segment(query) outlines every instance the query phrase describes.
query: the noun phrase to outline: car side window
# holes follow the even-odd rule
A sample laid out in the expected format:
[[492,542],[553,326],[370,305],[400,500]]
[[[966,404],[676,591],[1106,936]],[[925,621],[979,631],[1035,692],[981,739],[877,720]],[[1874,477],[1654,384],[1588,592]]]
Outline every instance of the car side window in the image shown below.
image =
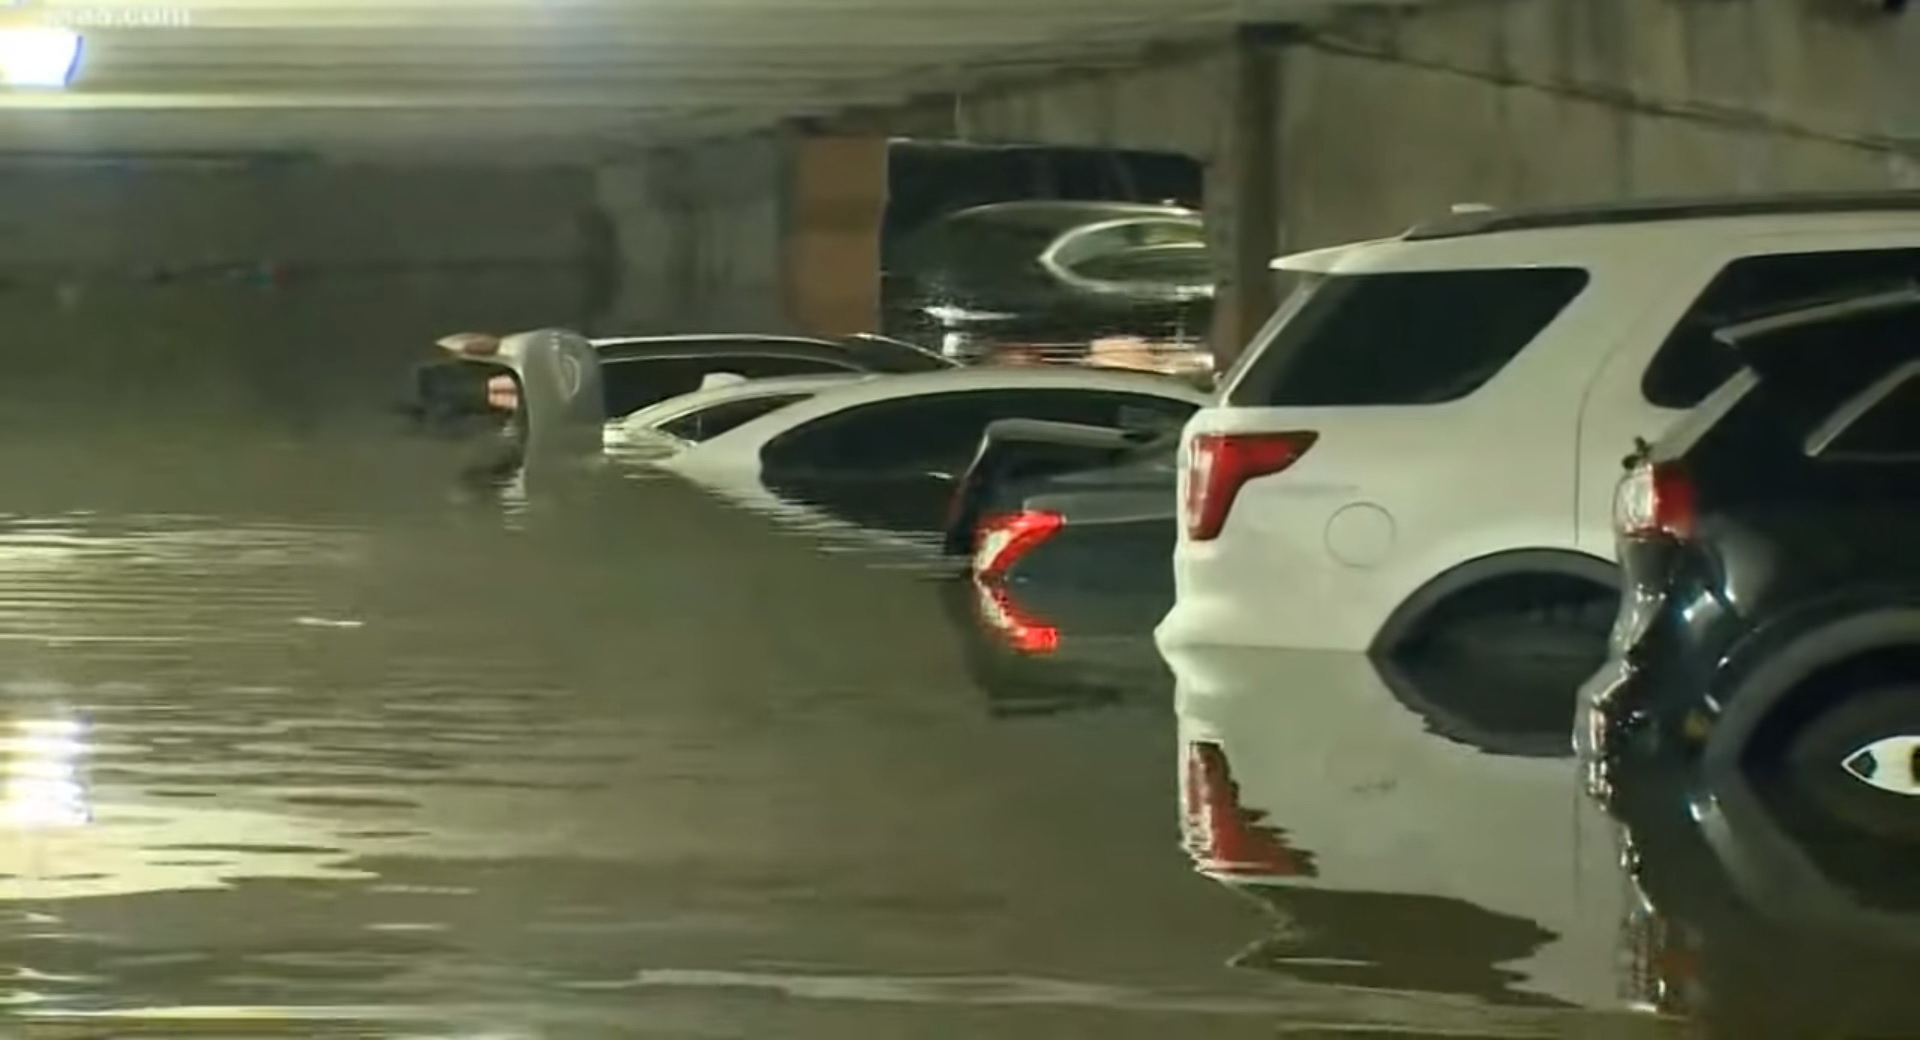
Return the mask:
[[756,397],[722,403],[687,414],[661,425],[661,431],[685,441],[696,443],[712,438],[792,403],[806,399],[807,394],[783,394]]
[[603,361],[602,379],[607,415],[612,418],[622,417],[663,400],[698,389],[708,373],[728,370],[723,356],[708,357],[643,357]]
[[1676,409],[1693,407],[1734,374],[1740,363],[1731,350],[1713,337],[1718,328],[1794,301],[1810,301],[1830,295],[1853,294],[1876,285],[1895,286],[1920,279],[1920,249],[1882,249],[1749,256],[1730,263],[1715,277],[1657,350],[1642,378],[1643,395],[1652,405]]
[[699,389],[707,376],[714,373],[734,373],[750,379],[781,376],[850,373],[859,371],[851,365],[810,357],[754,353],[734,354],[716,353],[691,356],[617,358],[603,362],[602,375],[608,417],[618,418],[663,400]]
[[1146,394],[1058,389],[1009,389],[950,392],[877,402],[827,416],[774,439],[762,450],[763,467],[773,471],[890,470],[926,470],[964,466],[973,454],[987,425],[1000,419],[1025,418],[1108,426],[1118,425],[1124,409],[1146,410],[1172,424],[1183,423],[1195,406]]

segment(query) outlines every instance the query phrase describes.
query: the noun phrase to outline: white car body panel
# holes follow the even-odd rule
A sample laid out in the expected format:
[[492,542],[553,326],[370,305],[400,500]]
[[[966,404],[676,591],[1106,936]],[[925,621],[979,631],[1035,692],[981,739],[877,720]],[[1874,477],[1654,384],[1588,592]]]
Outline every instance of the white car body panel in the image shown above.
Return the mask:
[[983,367],[904,375],[892,375],[825,390],[809,400],[783,408],[710,439],[660,463],[694,478],[709,474],[760,474],[762,448],[774,439],[794,429],[851,408],[891,400],[946,392],[1018,389],[1068,389],[1145,394],[1203,406],[1212,396],[1170,377],[1128,371],[1034,367]]
[[[1219,537],[1199,543],[1186,537],[1184,514],[1174,560],[1176,603],[1155,634],[1162,647],[1221,645],[1360,651],[1370,647],[1395,610],[1420,588],[1452,568],[1495,553],[1529,549],[1564,550],[1611,562],[1610,495],[1634,436],[1655,437],[1685,412],[1653,407],[1641,394],[1640,377],[1668,332],[1726,263],[1759,253],[1920,247],[1920,215],[1880,213],[1801,214],[1509,231],[1422,241],[1385,240],[1323,250],[1277,261],[1277,268],[1338,274],[1528,267],[1579,267],[1591,275],[1587,287],[1500,372],[1465,398],[1443,404],[1338,408],[1209,407],[1196,415],[1183,433],[1183,468],[1195,434],[1316,430],[1320,438],[1292,468],[1243,485]],[[1247,363],[1236,363],[1224,389],[1245,375]],[[1354,542],[1369,543],[1357,559]]]
[[700,411],[722,405],[763,397],[796,394],[813,394],[872,378],[882,378],[866,374],[849,373],[811,376],[787,376],[748,380],[705,388],[663,400],[605,424],[609,444],[623,443],[643,431],[653,430]]

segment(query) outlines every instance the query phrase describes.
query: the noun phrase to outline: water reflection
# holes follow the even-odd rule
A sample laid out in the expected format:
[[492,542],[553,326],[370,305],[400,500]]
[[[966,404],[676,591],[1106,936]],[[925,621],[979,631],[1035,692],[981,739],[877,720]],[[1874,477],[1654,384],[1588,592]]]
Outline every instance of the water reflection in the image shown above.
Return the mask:
[[[1259,886],[1265,903],[1344,924],[1322,926],[1293,941],[1291,958],[1263,960],[1276,966],[1326,955],[1343,959],[1347,978],[1389,988],[1421,989],[1433,984],[1405,966],[1451,959],[1454,979],[1477,979],[1472,992],[1491,1000],[1604,1007],[1618,1004],[1617,956],[1626,889],[1606,819],[1574,796],[1572,760],[1505,753],[1444,736],[1394,690],[1366,656],[1317,652],[1222,649],[1168,653],[1177,688],[1187,844],[1200,870],[1233,887]],[[1440,933],[1406,929],[1400,954],[1373,962],[1355,961],[1347,938],[1384,927],[1369,916],[1390,907],[1471,928]]]
[[[1697,1019],[1713,1037],[1911,1037],[1920,1006],[1911,981],[1920,975],[1920,919],[1915,918],[1912,846],[1861,847],[1859,842],[1804,846],[1782,838],[1791,831],[1761,816],[1726,812],[1702,781],[1699,757],[1669,742],[1643,740],[1632,742],[1612,765],[1609,805],[1619,819],[1638,894],[1634,925],[1637,982],[1646,1004]],[[1824,862],[1840,869],[1825,876],[1814,864]],[[1845,881],[1878,876],[1876,881],[1850,885]]]
[[79,827],[91,822],[92,814],[81,770],[86,749],[84,725],[75,718],[33,717],[15,719],[12,735],[0,742],[0,753],[5,763],[4,805],[7,823],[21,831]]
[[289,477],[197,512],[145,485],[46,493],[50,508],[0,517],[0,753],[8,825],[0,830],[0,1002],[20,1021],[77,1035],[814,1036],[1621,1036],[1662,1027],[1649,1010],[1699,1018],[1731,1037],[1765,1037],[1834,1009],[1899,1024],[1913,958],[1869,935],[1787,919],[1703,823],[1684,764],[1652,753],[1625,762],[1618,813],[1635,851],[1627,877],[1614,822],[1578,794],[1561,699],[1530,697],[1539,677],[1275,651],[1187,651],[1168,660],[1117,628],[1062,623],[1048,653],[1021,653],[981,627],[976,592],[900,542],[770,522],[683,483],[608,467],[498,497],[455,502],[448,483],[378,476],[386,461],[316,456],[301,466],[338,480],[326,503]]
[[[0,603],[10,639],[0,670],[11,826],[0,830],[0,999],[27,1028],[84,1035],[488,1035],[923,1035],[978,1027],[991,1035],[1264,1036],[1297,1002],[1219,963],[1243,925],[1232,903],[1189,876],[1165,847],[1164,719],[1118,712],[1099,725],[1005,726],[983,719],[931,583],[783,532],[679,482],[587,473],[577,485],[529,487],[529,502],[452,501],[448,483],[346,477],[352,467],[318,453],[300,469],[339,477],[325,509],[290,475],[196,513],[140,477],[34,495],[54,507],[0,521],[0,544],[20,550]],[[264,473],[240,457],[227,470]]]

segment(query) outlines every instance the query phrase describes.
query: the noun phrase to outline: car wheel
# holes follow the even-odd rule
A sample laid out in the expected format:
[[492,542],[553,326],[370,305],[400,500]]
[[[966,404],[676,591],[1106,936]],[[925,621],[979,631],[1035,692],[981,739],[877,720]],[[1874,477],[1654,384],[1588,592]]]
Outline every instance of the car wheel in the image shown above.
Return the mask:
[[[1781,735],[1780,780],[1804,796],[1804,805],[1825,817],[1875,838],[1920,845],[1920,685],[1876,685],[1842,696],[1832,706],[1822,706],[1795,731]],[[1766,770],[1764,756],[1755,764]]]
[[1436,625],[1431,637],[1430,647],[1443,653],[1512,659],[1592,660],[1597,664],[1604,651],[1615,605],[1595,598],[1514,603]]

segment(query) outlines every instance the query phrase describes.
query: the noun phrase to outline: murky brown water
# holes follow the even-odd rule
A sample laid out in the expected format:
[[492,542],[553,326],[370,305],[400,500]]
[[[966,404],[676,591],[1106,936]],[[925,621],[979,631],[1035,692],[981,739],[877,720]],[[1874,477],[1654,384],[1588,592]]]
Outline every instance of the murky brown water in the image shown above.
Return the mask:
[[[34,1036],[781,1037],[1233,1037],[1388,1024],[1459,1035],[1572,1035],[1592,1027],[1529,980],[1577,976],[1601,991],[1615,964],[1545,955],[1559,929],[1525,919],[1561,883],[1504,910],[1477,910],[1465,897],[1503,883],[1429,884],[1412,905],[1367,892],[1421,872],[1359,870],[1354,893],[1288,899],[1284,884],[1235,892],[1199,875],[1181,841],[1182,724],[1164,696],[1039,716],[1001,714],[969,679],[933,581],[889,555],[834,551],[683,485],[599,473],[518,505],[460,495],[424,450],[382,443],[140,445],[136,438],[42,444],[0,458],[0,756],[7,778],[0,838],[0,1011]],[[1368,862],[1433,853],[1373,839],[1319,854],[1324,876]],[[1543,780],[1530,774],[1490,778],[1481,793],[1547,814]],[[1353,811],[1353,826],[1374,839],[1400,825],[1376,797]],[[1331,846],[1342,832],[1338,807],[1326,821],[1281,822]],[[1619,921],[1592,921],[1588,945],[1613,942]],[[1552,858],[1510,869],[1572,870]],[[1488,857],[1447,869],[1499,870]]]

